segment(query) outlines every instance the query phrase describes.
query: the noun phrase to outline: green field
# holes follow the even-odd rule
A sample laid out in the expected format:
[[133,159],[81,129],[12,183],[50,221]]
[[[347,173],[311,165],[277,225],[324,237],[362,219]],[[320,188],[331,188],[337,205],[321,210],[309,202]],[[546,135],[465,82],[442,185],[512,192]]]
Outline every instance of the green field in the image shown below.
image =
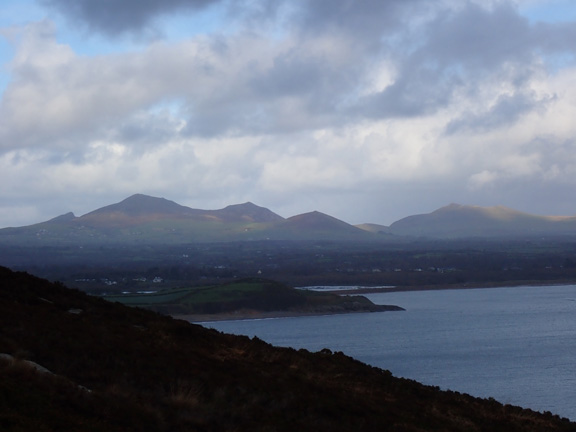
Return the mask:
[[252,278],[226,284],[196,287],[172,289],[149,294],[134,294],[107,296],[103,298],[110,301],[117,302],[130,306],[145,308],[171,314],[210,314],[229,313],[237,311],[269,312],[273,311],[313,312],[346,312],[378,310],[378,307],[362,296],[341,296],[334,294],[303,290],[299,290],[274,281]]

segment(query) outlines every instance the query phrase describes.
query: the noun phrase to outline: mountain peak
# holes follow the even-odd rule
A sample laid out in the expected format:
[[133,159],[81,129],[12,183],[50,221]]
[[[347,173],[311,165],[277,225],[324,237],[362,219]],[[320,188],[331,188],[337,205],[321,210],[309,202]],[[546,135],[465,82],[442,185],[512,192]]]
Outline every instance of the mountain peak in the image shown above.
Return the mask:
[[100,208],[77,218],[78,222],[92,226],[111,227],[125,227],[169,217],[174,218],[182,218],[190,215],[194,210],[171,201],[164,198],[160,198],[139,194],[135,194],[117,203]]
[[154,197],[142,194],[135,194],[118,203],[103,207],[84,216],[112,213],[122,213],[131,216],[138,216],[146,214],[184,214],[188,213],[190,209],[167,199]]
[[246,202],[241,204],[230,205],[220,210],[214,212],[220,219],[227,221],[233,221],[235,220],[249,222],[277,222],[282,221],[285,219],[265,207],[261,207],[251,202]]
[[318,211],[313,211],[293,216],[287,219],[293,225],[307,228],[322,229],[328,229],[337,227],[341,229],[343,228],[348,230],[352,229],[354,231],[359,229],[349,224],[334,217]]
[[76,217],[73,212],[69,212],[64,214],[63,214],[47,221],[47,222],[51,223],[56,222],[67,222],[72,220],[76,218]]
[[264,207],[257,206],[257,205],[249,201],[246,202],[238,204],[234,204],[226,206],[224,209],[242,209],[251,210],[260,209],[264,209]]
[[454,210],[459,209],[466,206],[463,205],[458,203],[451,203],[447,205],[437,210],[437,211],[444,210]]

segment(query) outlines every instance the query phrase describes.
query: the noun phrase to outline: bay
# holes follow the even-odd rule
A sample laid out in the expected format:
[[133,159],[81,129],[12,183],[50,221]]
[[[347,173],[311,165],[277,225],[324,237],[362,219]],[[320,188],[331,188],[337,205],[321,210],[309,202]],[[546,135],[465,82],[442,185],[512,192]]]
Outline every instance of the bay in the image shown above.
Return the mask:
[[209,322],[202,325],[229,333],[255,336],[274,345],[319,351],[324,348],[342,352],[368,364],[389,370],[396,376],[413,379],[422,383],[486,398],[492,397],[500,402],[553,413],[576,421],[576,285],[561,286],[519,287],[383,293],[367,295],[375,304],[394,304],[405,308],[406,312],[392,312],[234,321]]

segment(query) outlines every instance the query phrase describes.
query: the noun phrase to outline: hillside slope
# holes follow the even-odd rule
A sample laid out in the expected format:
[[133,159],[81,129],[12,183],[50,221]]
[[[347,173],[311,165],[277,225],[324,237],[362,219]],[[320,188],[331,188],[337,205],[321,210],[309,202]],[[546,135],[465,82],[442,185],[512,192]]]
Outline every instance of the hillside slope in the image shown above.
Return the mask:
[[259,340],[228,335],[150,312],[107,302],[28,275],[0,267],[0,430],[5,431],[201,431],[464,431],[575,431],[576,425],[551,414],[542,414],[453,392],[446,392],[408,380],[395,378],[388,372],[365,365],[342,354],[325,351],[318,353],[273,347]]

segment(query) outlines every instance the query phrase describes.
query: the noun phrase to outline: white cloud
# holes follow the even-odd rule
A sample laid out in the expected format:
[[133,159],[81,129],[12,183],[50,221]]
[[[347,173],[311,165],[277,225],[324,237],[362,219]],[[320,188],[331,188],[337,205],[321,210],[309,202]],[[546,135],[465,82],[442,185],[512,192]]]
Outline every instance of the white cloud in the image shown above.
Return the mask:
[[[0,100],[0,162],[3,184],[10,188],[0,194],[0,202],[18,199],[13,220],[24,220],[53,210],[61,198],[63,210],[86,211],[140,191],[203,207],[215,207],[248,200],[281,207],[287,216],[307,209],[299,201],[329,209],[342,218],[365,222],[371,213],[379,223],[422,206],[440,206],[463,197],[477,204],[516,203],[529,210],[538,208],[538,196],[552,196],[556,187],[576,184],[576,84],[573,47],[565,42],[573,32],[567,25],[532,25],[512,2],[424,2],[420,1],[347,3],[335,8],[332,1],[272,3],[255,1],[257,8],[235,18],[234,31],[140,44],[140,48],[120,54],[82,55],[72,50],[49,19],[7,30],[16,52],[9,65],[11,79]],[[167,24],[166,10],[184,10],[176,0],[160,12],[150,7],[141,24],[147,27],[159,13]],[[14,224],[5,210],[0,225]],[[564,195],[558,195],[557,208],[566,208]],[[133,30],[137,22],[115,23]],[[391,205],[373,204],[375,195]],[[257,25],[254,16],[267,17],[263,25]],[[512,184],[514,193],[506,197],[505,190]],[[64,200],[78,203],[70,209]],[[253,27],[239,25],[242,18]],[[124,31],[119,27],[105,34]],[[98,6],[86,0],[84,6]]]
[[471,175],[469,181],[469,185],[473,190],[476,189],[482,188],[488,185],[493,185],[495,181],[497,181],[499,177],[497,173],[486,170],[481,171],[483,172],[476,173]]

